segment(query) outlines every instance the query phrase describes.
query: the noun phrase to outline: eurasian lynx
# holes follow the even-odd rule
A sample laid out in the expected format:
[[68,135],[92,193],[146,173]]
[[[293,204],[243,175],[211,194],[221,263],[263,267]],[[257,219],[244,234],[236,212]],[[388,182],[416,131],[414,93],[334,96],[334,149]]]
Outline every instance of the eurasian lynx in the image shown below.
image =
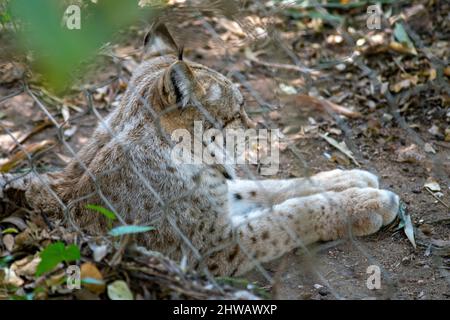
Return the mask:
[[151,224],[156,230],[139,235],[138,241],[175,259],[185,257],[193,267],[206,266],[213,274],[230,275],[241,274],[253,268],[255,261],[264,262],[275,259],[299,246],[344,237],[350,229],[357,236],[369,235],[393,221],[398,211],[399,197],[390,191],[378,189],[378,178],[369,172],[358,170],[336,170],[320,173],[311,177],[285,180],[241,180],[234,177],[233,168],[224,165],[188,164],[175,164],[171,156],[171,146],[165,134],[182,127],[192,133],[194,120],[202,120],[205,128],[214,126],[206,117],[204,111],[225,128],[247,127],[253,125],[243,108],[243,97],[233,83],[223,75],[202,65],[185,60],[165,27],[159,24],[146,40],[147,55],[152,57],[144,61],[135,71],[120,105],[101,122],[86,145],[79,151],[76,158],[62,171],[38,176],[31,174],[23,179],[9,182],[11,175],[3,175],[3,191],[5,196],[10,188],[26,190],[24,195],[28,206],[34,209],[61,216],[63,203],[75,222],[86,232],[93,234],[105,233],[107,222],[104,217],[85,208],[87,204],[96,204],[114,208],[124,222],[130,224]]

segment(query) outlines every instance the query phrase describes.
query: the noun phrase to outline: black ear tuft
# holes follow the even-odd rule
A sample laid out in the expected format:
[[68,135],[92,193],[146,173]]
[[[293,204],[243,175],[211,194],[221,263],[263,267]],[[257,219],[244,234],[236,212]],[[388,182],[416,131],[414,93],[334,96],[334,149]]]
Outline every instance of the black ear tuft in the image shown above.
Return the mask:
[[186,107],[190,100],[195,90],[194,88],[195,84],[195,79],[191,69],[189,67],[185,62],[180,60],[172,65],[169,69],[170,75],[170,79],[174,88],[176,100],[177,105],[182,108]]
[[184,45],[183,47],[182,45],[179,49],[178,54],[178,60],[180,61],[184,60],[183,59]]

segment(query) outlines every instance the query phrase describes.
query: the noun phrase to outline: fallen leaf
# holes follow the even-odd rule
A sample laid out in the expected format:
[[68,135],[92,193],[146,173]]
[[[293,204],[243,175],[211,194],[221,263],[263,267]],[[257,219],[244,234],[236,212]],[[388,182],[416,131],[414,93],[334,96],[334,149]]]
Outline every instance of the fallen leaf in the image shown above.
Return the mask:
[[107,291],[108,297],[112,300],[133,300],[133,295],[128,287],[127,283],[122,280],[116,280],[108,285],[107,287]]
[[406,205],[402,202],[401,201],[399,210],[398,215],[400,222],[397,228],[398,229],[399,229],[403,228],[406,235],[409,240],[415,249],[416,249],[416,245],[414,237],[414,229],[412,223],[411,216],[407,213],[406,209]]
[[10,234],[5,234],[7,235],[4,235],[2,240],[4,245],[7,250],[7,251],[12,252],[14,247],[15,241],[14,236]]
[[429,177],[424,185],[424,187],[429,189],[430,191],[435,192],[440,192],[441,190],[441,188],[438,182],[432,178],[430,176],[430,179]]
[[22,231],[26,229],[27,227],[27,226],[23,219],[20,217],[12,215],[1,220],[0,223],[7,223],[12,224]]
[[353,161],[355,165],[360,166],[360,165],[354,157],[352,152],[350,151],[345,143],[345,141],[339,142],[332,138],[327,135],[329,134],[320,134],[321,137],[325,140],[331,145],[340,151]]
[[11,270],[12,270],[19,276],[27,276],[31,277],[35,275],[37,268],[38,264],[40,263],[41,259],[38,254],[34,256],[28,256],[20,260],[14,262],[11,266]]
[[105,291],[105,285],[102,274],[94,264],[89,262],[87,262],[81,265],[81,281],[84,287],[93,293],[97,294],[99,295]]
[[98,245],[94,243],[90,243],[88,244],[93,253],[93,257],[95,262],[99,262],[108,254],[109,250],[108,244]]
[[432,153],[435,154],[436,152],[432,145],[429,143],[425,143],[424,146],[424,151],[428,153]]
[[112,236],[119,236],[127,234],[141,233],[150,231],[155,230],[155,228],[150,226],[143,226],[131,225],[127,225],[125,226],[121,226],[111,229],[108,234]]
[[15,274],[15,272],[9,268],[4,268],[0,274],[0,284],[16,286],[14,287],[20,287],[24,284],[24,280]]
[[441,129],[437,126],[433,124],[428,130],[429,133],[435,136],[439,136],[441,135],[440,130]]

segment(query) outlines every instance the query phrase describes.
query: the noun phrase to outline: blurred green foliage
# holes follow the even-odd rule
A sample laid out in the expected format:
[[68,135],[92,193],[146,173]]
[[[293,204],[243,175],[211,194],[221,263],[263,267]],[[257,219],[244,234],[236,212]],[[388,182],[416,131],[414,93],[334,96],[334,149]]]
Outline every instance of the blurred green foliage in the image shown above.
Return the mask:
[[[82,1],[40,0],[15,0],[7,2],[7,10],[1,15],[1,19],[12,20],[18,22],[18,32],[21,46],[26,50],[32,50],[34,66],[42,74],[51,88],[56,91],[60,91],[69,86],[72,74],[80,67],[80,63],[93,57],[104,44],[111,40],[115,33],[127,26],[140,20],[151,21],[152,13],[151,7],[145,8],[138,7],[138,0],[106,0],[92,1],[86,0]],[[75,11],[69,11],[66,16],[70,20],[64,21],[63,17],[68,7],[73,4],[77,5],[80,9],[80,28],[70,29],[67,24],[77,18]]]

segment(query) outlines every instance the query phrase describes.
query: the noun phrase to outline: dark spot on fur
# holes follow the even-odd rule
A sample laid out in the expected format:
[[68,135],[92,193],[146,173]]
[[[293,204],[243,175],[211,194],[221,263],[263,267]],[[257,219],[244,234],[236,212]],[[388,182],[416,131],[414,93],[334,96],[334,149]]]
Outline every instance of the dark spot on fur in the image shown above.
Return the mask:
[[249,230],[253,232],[254,230],[253,225],[252,227],[251,223],[248,223],[247,226]]
[[269,232],[267,230],[263,232],[261,236],[263,240],[265,240],[269,238],[270,236]]
[[232,251],[229,255],[228,257],[228,261],[231,262],[235,259],[240,250],[239,245],[235,245],[235,246]]
[[222,173],[225,178],[229,180],[232,180],[232,177],[227,173],[229,172],[223,171]]
[[253,243],[256,243],[257,242],[257,238],[254,236],[253,236],[250,238]]
[[174,167],[170,166],[167,168],[167,171],[171,173],[175,173],[176,169]]
[[256,191],[251,191],[250,194],[251,197],[256,197],[256,193],[257,195]]
[[276,247],[278,244],[278,240],[276,239],[274,239],[271,241],[272,245]]
[[237,200],[241,200],[242,199],[242,195],[238,193],[234,194],[235,199]]
[[211,269],[209,270],[213,272],[217,270],[218,270],[219,266],[218,265],[214,263],[214,264],[209,265],[208,268]]
[[205,226],[205,224],[202,220],[202,222],[200,222],[199,227],[199,231],[202,232]]

